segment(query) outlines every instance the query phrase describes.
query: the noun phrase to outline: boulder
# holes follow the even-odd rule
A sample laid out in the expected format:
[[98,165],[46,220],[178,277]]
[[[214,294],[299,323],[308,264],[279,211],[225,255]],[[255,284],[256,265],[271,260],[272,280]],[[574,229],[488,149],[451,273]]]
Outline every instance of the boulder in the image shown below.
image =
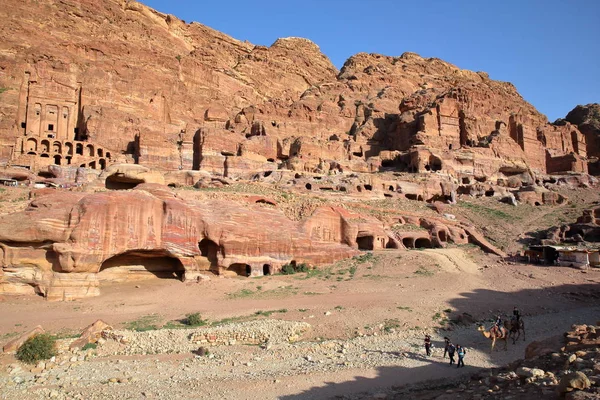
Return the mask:
[[561,379],[557,389],[559,393],[564,393],[569,392],[575,390],[580,390],[587,389],[591,386],[590,381],[586,375],[579,371],[577,371],[564,375]]
[[536,368],[520,367],[514,372],[521,378],[533,378],[535,379],[544,377],[545,373],[543,370]]
[[79,349],[83,348],[86,344],[91,343],[96,343],[102,336],[102,332],[108,330],[112,330],[112,327],[101,320],[97,320],[83,330],[79,338],[72,342],[68,349]]
[[45,332],[42,326],[38,326],[16,338],[10,341],[3,346],[3,353],[15,352],[29,339]]
[[543,340],[531,342],[525,349],[525,359],[530,359],[547,354],[553,353],[559,351],[564,344],[564,336],[560,335]]

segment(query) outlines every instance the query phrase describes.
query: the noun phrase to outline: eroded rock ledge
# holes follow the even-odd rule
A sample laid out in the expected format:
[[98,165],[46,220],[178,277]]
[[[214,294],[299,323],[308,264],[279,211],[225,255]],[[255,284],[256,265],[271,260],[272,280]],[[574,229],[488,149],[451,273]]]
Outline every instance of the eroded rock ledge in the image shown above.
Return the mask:
[[99,282],[132,280],[152,276],[190,281],[201,280],[212,274],[258,276],[276,273],[286,264],[324,265],[358,254],[360,250],[373,250],[387,248],[441,247],[449,243],[475,243],[487,250],[501,254],[471,227],[439,218],[420,218],[413,215],[398,216],[383,222],[371,216],[359,214],[339,207],[321,205],[306,219],[294,222],[276,207],[263,207],[255,203],[239,203],[227,200],[191,201],[180,198],[168,187],[156,184],[139,184],[134,190],[87,193],[44,190],[24,211],[0,217],[0,262],[0,292],[6,294],[40,294],[51,300],[66,300],[99,295]]

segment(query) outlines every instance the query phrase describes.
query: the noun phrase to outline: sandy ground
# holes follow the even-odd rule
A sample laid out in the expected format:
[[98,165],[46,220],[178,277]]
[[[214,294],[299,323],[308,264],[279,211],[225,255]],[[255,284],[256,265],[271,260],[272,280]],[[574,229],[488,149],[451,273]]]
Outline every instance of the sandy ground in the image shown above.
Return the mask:
[[[65,303],[50,303],[41,298],[4,298],[0,303],[0,343],[38,324],[55,333],[75,332],[100,318],[117,327],[148,320],[157,325],[182,318],[186,313],[199,312],[211,322],[231,318],[240,320],[262,318],[257,312],[279,310],[269,318],[308,322],[313,328],[303,339],[306,346],[318,345],[330,339],[341,340],[351,344],[365,357],[331,369],[260,362],[248,371],[228,363],[231,357],[250,360],[263,350],[257,347],[239,346],[214,349],[217,357],[210,376],[203,376],[206,366],[194,363],[193,355],[162,359],[160,372],[174,375],[188,368],[176,385],[168,386],[163,375],[152,375],[157,356],[144,356],[134,370],[144,379],[152,380],[147,389],[167,398],[256,398],[256,392],[263,398],[324,398],[335,395],[368,391],[427,379],[451,378],[479,367],[497,366],[521,357],[528,341],[563,333],[574,322],[595,322],[599,319],[600,271],[580,271],[571,268],[508,264],[469,245],[455,248],[405,251],[391,250],[375,252],[374,257],[366,261],[346,261],[315,273],[255,278],[215,278],[203,283],[186,284],[175,280],[149,280],[104,286],[100,297]],[[470,367],[460,370],[450,369],[436,356],[431,359],[423,358],[420,346],[424,332],[435,332],[445,321],[466,312],[479,320],[489,320],[499,312],[509,313],[514,305],[519,305],[528,323],[528,340],[509,347],[509,351],[489,355],[489,342],[472,327],[437,334],[436,341],[447,333],[471,349],[468,361]],[[119,391],[129,394],[124,398],[140,398],[141,389],[133,383],[128,387],[102,386],[90,376],[90,384],[76,394],[89,398],[93,392],[119,397]],[[293,360],[302,356],[294,346],[278,350]],[[92,363],[103,363],[103,370],[112,371],[114,359],[97,358]],[[2,366],[15,361],[7,355],[0,357]],[[372,352],[380,352],[375,362],[367,362]],[[82,368],[82,376],[95,375]],[[260,353],[261,360],[268,360],[268,356]]]
[[[292,320],[305,320],[315,326],[313,337],[331,338],[352,337],[356,331],[365,331],[365,326],[375,326],[389,319],[398,319],[404,328],[440,326],[432,319],[437,313],[446,314],[442,310],[453,310],[445,316],[450,318],[466,311],[478,319],[491,319],[499,311],[509,313],[514,305],[519,305],[526,315],[577,308],[586,300],[586,292],[598,294],[599,273],[595,271],[585,272],[570,268],[502,263],[497,257],[486,255],[472,245],[455,248],[402,251],[390,250],[376,252],[373,260],[363,262],[345,261],[314,274],[279,275],[255,278],[221,278],[217,276],[204,283],[183,283],[179,281],[154,279],[102,286],[100,297],[67,302],[48,302],[40,297],[4,297],[0,303],[0,335],[22,332],[39,324],[52,331],[77,331],[100,318],[116,326],[153,314],[156,324],[184,317],[186,313],[197,312],[212,321],[235,317],[250,316],[259,311],[286,309],[277,317]],[[331,316],[324,316],[325,311],[335,311]]]

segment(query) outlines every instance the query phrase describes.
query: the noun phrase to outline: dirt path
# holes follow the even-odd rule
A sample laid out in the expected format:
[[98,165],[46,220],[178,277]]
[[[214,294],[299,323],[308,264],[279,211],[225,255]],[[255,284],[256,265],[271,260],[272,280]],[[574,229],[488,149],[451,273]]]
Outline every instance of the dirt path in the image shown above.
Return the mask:
[[472,257],[467,256],[465,252],[461,249],[452,248],[454,249],[426,249],[424,253],[436,260],[438,264],[444,271],[452,273],[460,273],[479,274],[481,267],[475,263]]

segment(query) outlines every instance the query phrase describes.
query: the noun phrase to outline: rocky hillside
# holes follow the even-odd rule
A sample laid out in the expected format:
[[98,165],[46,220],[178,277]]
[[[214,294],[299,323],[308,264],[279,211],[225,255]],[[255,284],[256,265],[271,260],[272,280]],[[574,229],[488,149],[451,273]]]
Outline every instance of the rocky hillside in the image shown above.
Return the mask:
[[[205,169],[226,175],[225,162],[244,171],[264,170],[269,162],[285,162],[284,167],[319,172],[338,165],[346,170],[370,173],[388,165],[406,171],[438,169],[456,174],[468,172],[483,176],[499,173],[519,173],[531,169],[541,172],[586,171],[586,138],[572,124],[553,125],[520,96],[512,84],[490,80],[486,73],[462,70],[437,58],[426,59],[409,52],[397,57],[361,53],[349,58],[339,73],[315,43],[299,38],[279,39],[269,47],[242,42],[195,22],[189,24],[171,15],[162,14],[134,1],[110,0],[98,4],[93,1],[7,0],[0,14],[4,22],[0,30],[4,39],[0,45],[0,138],[4,149],[1,158],[17,165],[45,166],[46,161],[26,156],[40,157],[36,142],[29,146],[14,140],[23,136],[56,137],[54,124],[46,124],[54,114],[51,109],[43,109],[41,128],[31,109],[64,104],[73,120],[62,139],[88,141],[111,150],[112,158],[168,169]],[[53,163],[66,164],[61,158]]]

